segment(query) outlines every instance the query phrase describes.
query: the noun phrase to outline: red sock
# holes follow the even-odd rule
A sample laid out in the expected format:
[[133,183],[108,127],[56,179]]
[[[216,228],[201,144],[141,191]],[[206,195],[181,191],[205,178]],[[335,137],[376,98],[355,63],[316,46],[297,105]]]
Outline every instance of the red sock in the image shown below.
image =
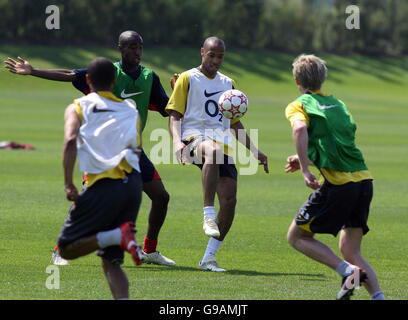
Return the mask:
[[158,241],[157,239],[153,240],[152,239],[148,239],[147,236],[144,239],[144,252],[147,253],[152,253],[156,251],[156,249]]
[[54,251],[58,251],[58,245],[56,245],[54,249]]

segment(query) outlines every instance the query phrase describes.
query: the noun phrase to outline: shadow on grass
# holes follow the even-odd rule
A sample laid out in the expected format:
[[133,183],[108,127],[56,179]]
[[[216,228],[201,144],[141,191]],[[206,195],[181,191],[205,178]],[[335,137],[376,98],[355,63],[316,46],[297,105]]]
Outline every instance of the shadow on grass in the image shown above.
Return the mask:
[[256,276],[269,276],[276,277],[285,276],[306,277],[325,278],[327,277],[323,274],[300,273],[293,273],[287,272],[289,273],[281,272],[263,272],[248,270],[238,270],[234,269],[232,270],[228,270],[227,274],[234,275]]
[[[1,59],[5,60],[9,56],[15,58],[20,55],[28,60],[33,59],[40,59],[51,63],[59,67],[71,69],[86,67],[91,59],[98,56],[104,56],[114,61],[120,60],[120,54],[114,46],[98,47],[87,46],[81,47],[35,46],[37,45],[21,46],[4,45],[0,47]],[[232,74],[234,79],[238,78],[244,73],[253,73],[262,78],[274,81],[285,81],[292,71],[292,63],[297,54],[291,54],[258,50],[232,50],[227,52],[223,66],[221,71]],[[330,72],[330,79],[338,83],[342,82],[340,75],[349,75],[352,71],[356,71],[373,76],[386,83],[402,85],[403,81],[402,76],[408,67],[408,59],[404,58],[380,57],[373,57],[357,55],[343,56],[321,54],[327,60]],[[152,66],[154,70],[158,68],[168,73],[181,72],[197,66],[201,63],[200,48],[189,48],[151,47],[147,45],[142,60],[142,64],[147,64]]]
[[[216,274],[234,275],[253,276],[263,276],[278,277],[282,276],[305,277],[310,277],[314,279],[301,279],[304,280],[319,281],[323,281],[327,278],[324,274],[302,273],[268,272],[262,272],[250,270],[245,270],[231,269],[224,273],[213,273]],[[165,266],[142,265],[142,267],[132,266],[122,266],[123,269],[142,269],[145,271],[160,272],[158,271],[175,272],[185,271],[204,272],[210,274],[210,272],[200,270],[197,268],[185,266],[175,266],[171,267]]]

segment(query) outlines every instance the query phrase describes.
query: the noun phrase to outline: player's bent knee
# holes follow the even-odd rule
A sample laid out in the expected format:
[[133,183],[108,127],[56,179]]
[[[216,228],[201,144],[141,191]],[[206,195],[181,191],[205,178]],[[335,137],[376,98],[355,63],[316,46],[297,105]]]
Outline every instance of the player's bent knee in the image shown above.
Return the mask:
[[223,152],[218,145],[210,144],[205,144],[203,147],[204,155],[204,159],[205,163],[210,164],[218,164],[223,161],[224,157],[224,153]]
[[340,249],[341,253],[345,260],[351,263],[355,263],[355,262],[360,260],[361,256],[361,255],[360,251],[346,246],[341,246]]
[[293,223],[289,228],[289,229],[286,236],[287,237],[287,241],[292,247],[296,248],[297,241],[301,238],[301,236],[299,232],[298,227],[297,225]]
[[153,196],[152,201],[163,206],[163,205],[167,205],[169,203],[170,197],[169,193],[165,190],[160,191],[162,192],[157,193]]
[[291,230],[289,230],[286,236],[288,244],[293,247],[295,247],[295,246],[297,240],[290,231]]
[[237,198],[234,196],[229,196],[231,197],[226,197],[222,199],[219,200],[220,204],[220,207],[224,208],[233,209],[236,207],[237,202]]

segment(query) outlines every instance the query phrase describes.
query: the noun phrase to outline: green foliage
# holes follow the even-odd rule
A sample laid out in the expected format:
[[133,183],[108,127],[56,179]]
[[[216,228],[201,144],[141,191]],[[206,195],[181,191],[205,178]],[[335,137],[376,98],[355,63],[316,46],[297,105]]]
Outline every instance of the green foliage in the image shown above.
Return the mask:
[[[61,30],[48,30],[45,26],[46,15],[45,8],[50,4],[48,0],[0,0],[0,39],[13,43],[28,42],[38,44],[101,44],[113,46],[121,31],[132,29],[141,32],[147,46],[199,46],[207,36],[216,35],[224,39],[228,47],[251,49],[271,49],[294,53],[306,51],[342,53],[357,53],[380,55],[399,55],[408,53],[408,0],[265,0],[114,0],[101,2],[97,0],[57,0],[52,3],[60,8]],[[344,11],[349,4],[357,5],[360,10],[360,30],[349,30],[344,26],[348,15]]]

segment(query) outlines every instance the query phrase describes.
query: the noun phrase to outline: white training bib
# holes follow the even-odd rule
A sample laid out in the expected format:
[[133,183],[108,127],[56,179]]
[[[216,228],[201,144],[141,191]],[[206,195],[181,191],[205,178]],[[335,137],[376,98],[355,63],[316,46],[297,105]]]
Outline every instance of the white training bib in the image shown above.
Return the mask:
[[139,159],[135,151],[138,151],[138,136],[137,123],[139,115],[135,105],[133,101],[127,100],[120,102],[116,102],[105,98],[94,92],[76,100],[81,107],[83,118],[77,139],[78,161],[78,167],[81,172],[98,174],[113,168],[117,166],[123,158],[136,170],[140,172]]
[[230,126],[230,120],[226,118],[219,112],[218,105],[219,98],[223,92],[233,88],[232,80],[228,77],[218,72],[213,79],[207,78],[197,67],[187,71],[189,76],[189,90],[187,100],[186,110],[182,121],[181,130],[182,139],[187,140],[192,137],[202,135],[227,145],[231,145],[231,136],[229,132]]

